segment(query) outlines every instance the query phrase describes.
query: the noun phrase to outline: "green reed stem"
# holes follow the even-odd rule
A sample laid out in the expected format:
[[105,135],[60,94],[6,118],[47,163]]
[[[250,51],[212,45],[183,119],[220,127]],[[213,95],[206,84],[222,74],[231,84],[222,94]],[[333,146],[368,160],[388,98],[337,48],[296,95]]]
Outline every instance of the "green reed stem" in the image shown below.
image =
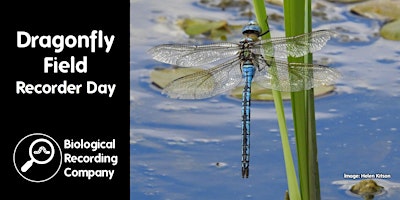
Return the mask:
[[[281,92],[272,90],[273,97],[277,115],[278,123],[281,137],[285,163],[286,173],[288,184],[289,196],[291,200],[301,200],[301,198],[298,183],[291,151],[289,142],[285,116],[282,97],[281,96]],[[257,20],[263,31],[269,30],[264,0],[253,0],[254,9],[256,14]],[[270,33],[263,35],[262,39],[267,39],[271,38]],[[272,80],[275,81],[280,81],[278,80]],[[277,66],[272,66],[273,68]]]
[[[316,128],[314,102],[314,93],[313,89],[297,92],[291,92],[291,98],[293,114],[298,161],[298,166],[300,183],[300,187],[302,199],[313,200],[320,200],[320,192],[319,175],[317,153]],[[285,29],[287,37],[302,34],[307,32],[311,32],[312,27],[311,20],[311,0],[284,0],[284,7]],[[288,62],[305,63],[312,63],[312,55],[308,54],[307,56],[296,58],[289,57]]]

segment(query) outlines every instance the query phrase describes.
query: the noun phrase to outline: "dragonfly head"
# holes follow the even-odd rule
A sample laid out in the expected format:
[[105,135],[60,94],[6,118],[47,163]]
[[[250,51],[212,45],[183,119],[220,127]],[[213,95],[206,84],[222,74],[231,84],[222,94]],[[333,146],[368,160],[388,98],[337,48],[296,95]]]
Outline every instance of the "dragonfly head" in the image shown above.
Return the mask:
[[262,31],[260,26],[258,25],[256,21],[250,21],[247,25],[243,27],[242,32],[245,38],[249,38],[253,41],[257,41]]
[[244,34],[256,34],[258,36],[260,35],[262,31],[260,26],[256,23],[258,22],[251,20],[248,24],[243,27],[242,32]]

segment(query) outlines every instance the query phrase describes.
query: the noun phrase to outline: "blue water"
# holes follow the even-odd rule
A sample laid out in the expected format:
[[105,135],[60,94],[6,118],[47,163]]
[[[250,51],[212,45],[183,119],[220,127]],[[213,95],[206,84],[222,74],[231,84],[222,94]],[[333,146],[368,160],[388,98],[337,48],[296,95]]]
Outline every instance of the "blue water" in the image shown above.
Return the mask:
[[[241,101],[231,98],[226,94],[203,100],[178,100],[170,99],[161,94],[160,90],[151,84],[149,74],[156,67],[167,67],[169,66],[152,60],[146,51],[153,46],[169,42],[183,43],[192,40],[176,26],[176,21],[185,17],[198,17],[217,20],[225,19],[230,23],[238,25],[247,23],[248,19],[239,17],[237,9],[222,10],[205,8],[192,1],[176,0],[151,3],[141,0],[132,0],[131,5],[131,199],[282,199],[287,186],[280,136],[273,102],[252,102],[250,175],[248,179],[241,179]],[[342,37],[331,40],[322,50],[313,55],[315,60],[328,60],[328,65],[337,69],[344,75],[338,82],[334,93],[324,97],[316,98],[315,103],[317,126],[318,154],[322,199],[358,199],[347,195],[338,185],[331,184],[337,180],[343,180],[343,173],[379,173],[390,174],[392,178],[387,181],[400,182],[400,150],[400,42],[388,41],[376,35],[381,22],[356,16],[348,12],[349,4],[341,5],[330,14],[334,19],[326,21],[315,18],[314,30],[323,29],[338,30],[341,35],[346,35],[349,41]],[[290,101],[286,101],[285,109],[292,151],[295,158],[295,145]],[[273,37],[283,35],[283,25],[271,22],[270,26]],[[400,199],[400,190],[389,195],[382,196],[376,199]],[[277,6],[266,5],[268,12],[282,14],[282,9]],[[231,41],[236,41],[239,33],[227,38]]]

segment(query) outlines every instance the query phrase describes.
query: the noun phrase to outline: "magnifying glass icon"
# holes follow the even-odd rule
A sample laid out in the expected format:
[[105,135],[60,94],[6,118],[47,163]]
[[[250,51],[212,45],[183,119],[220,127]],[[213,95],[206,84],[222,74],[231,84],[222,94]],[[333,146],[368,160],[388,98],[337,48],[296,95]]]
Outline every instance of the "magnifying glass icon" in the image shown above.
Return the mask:
[[[40,164],[46,164],[50,162],[53,159],[54,155],[54,147],[52,143],[49,140],[42,138],[38,139],[37,139],[31,143],[29,150],[29,152],[30,160],[25,163],[21,168],[22,173],[23,172],[25,172],[28,170],[29,170],[33,163]],[[50,153],[50,155],[46,160],[42,161],[36,159],[33,155],[33,148],[38,142],[43,142],[47,143],[50,147],[51,148]],[[40,150],[44,151],[41,146],[39,149]]]

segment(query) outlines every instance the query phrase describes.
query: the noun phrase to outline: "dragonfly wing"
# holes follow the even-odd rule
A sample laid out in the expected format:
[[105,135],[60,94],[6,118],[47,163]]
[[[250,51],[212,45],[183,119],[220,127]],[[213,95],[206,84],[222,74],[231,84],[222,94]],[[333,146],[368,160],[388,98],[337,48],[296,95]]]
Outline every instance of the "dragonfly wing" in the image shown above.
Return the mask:
[[270,60],[268,64],[272,66],[275,62],[276,68],[270,67],[266,67],[261,71],[255,75],[254,79],[260,86],[280,91],[288,92],[292,92],[306,90],[316,87],[326,85],[330,85],[336,83],[334,82],[342,76],[336,69],[321,65],[314,64],[292,63],[288,63],[283,61],[275,60],[276,61]]
[[189,67],[200,66],[214,62],[222,58],[224,58],[238,54],[240,49],[238,44],[230,43],[224,42],[226,43],[220,43],[204,45],[196,45],[174,44],[167,44],[161,45],[151,48],[148,52],[155,60],[169,64],[176,65],[184,67]]
[[326,30],[320,30],[296,36],[290,37],[278,37],[260,41],[257,46],[256,50],[260,54],[271,57],[281,58],[285,58],[288,56],[296,57],[300,57],[305,55],[309,53],[312,53],[321,49],[331,37],[336,34],[332,31]]
[[164,88],[163,93],[167,95],[172,98],[187,99],[201,99],[211,97],[229,90],[235,87],[242,81],[242,77],[240,68],[239,64],[239,59],[233,60],[226,62],[216,66],[210,69],[204,70],[187,75],[182,77],[175,80],[170,83]]

